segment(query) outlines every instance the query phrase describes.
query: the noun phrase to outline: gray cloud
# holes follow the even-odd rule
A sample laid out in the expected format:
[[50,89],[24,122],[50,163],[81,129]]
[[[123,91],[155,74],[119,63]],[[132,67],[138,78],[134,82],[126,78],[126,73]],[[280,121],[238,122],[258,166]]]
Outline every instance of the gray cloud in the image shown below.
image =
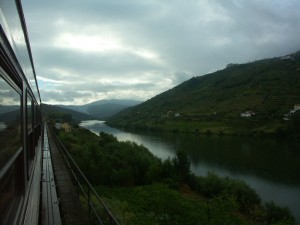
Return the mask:
[[82,93],[75,91],[66,91],[62,92],[58,91],[49,91],[41,90],[41,93],[44,97],[45,102],[50,102],[50,103],[54,100],[59,100],[62,104],[67,103],[69,103],[75,101],[76,98],[87,98],[91,97],[91,94],[89,93]]
[[33,0],[28,0],[23,2],[24,13],[31,42],[34,61],[41,91],[42,102],[65,102],[77,104],[102,98],[129,98],[145,100],[178,84],[196,75],[202,75],[223,68],[229,63],[243,63],[267,57],[271,57],[289,54],[300,49],[300,17],[299,13],[300,5],[299,1],[293,0],[282,1],[278,0],[230,0],[226,1],[216,0],[190,1],[174,0],[170,2],[158,0],[131,0],[119,1],[97,0],[87,0],[83,2],[79,0],[56,0],[44,2]]

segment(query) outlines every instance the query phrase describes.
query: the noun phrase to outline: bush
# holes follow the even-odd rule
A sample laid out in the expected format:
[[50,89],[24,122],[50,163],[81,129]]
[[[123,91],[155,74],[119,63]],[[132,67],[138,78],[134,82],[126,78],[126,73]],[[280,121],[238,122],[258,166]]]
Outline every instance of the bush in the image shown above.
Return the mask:
[[255,207],[261,203],[260,197],[258,195],[249,185],[242,181],[230,179],[231,178],[221,178],[213,173],[209,172],[207,177],[198,178],[198,186],[197,191],[202,194],[206,197],[211,198],[219,196],[224,194],[231,197],[235,198],[237,203],[239,207],[239,211],[248,214],[250,214]]
[[227,178],[225,178],[225,193],[226,193],[230,196],[234,196],[236,199],[239,206],[239,210],[245,214],[249,214],[254,210],[256,206],[261,204],[261,200],[257,193],[250,186],[244,182],[239,180],[234,180]]
[[265,214],[266,212],[265,218],[265,222],[268,224],[277,224],[296,225],[296,223],[294,218],[291,214],[290,210],[288,208],[284,207],[280,207],[276,206],[273,202],[267,202],[269,203],[265,203]]
[[206,197],[210,198],[215,197],[219,195],[223,192],[224,192],[224,185],[222,181],[215,173],[209,172],[208,173],[206,177],[199,177],[198,180],[198,186],[197,191],[202,194]]
[[148,184],[158,180],[161,176],[162,168],[161,160],[156,157],[152,154],[143,146],[130,141],[124,142],[119,142],[115,136],[102,132],[101,131],[100,138],[84,129],[78,129],[71,134],[63,132],[62,131],[60,137],[68,148],[72,156],[83,172],[93,184],[128,186]]

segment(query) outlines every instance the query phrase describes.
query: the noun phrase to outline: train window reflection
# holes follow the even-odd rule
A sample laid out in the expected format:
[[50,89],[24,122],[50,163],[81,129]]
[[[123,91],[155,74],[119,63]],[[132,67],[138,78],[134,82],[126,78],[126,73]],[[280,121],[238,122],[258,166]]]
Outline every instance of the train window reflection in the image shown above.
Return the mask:
[[22,175],[22,166],[21,168],[22,162],[22,157],[19,156],[15,162],[9,169],[1,179],[0,182],[1,185],[0,188],[1,193],[0,198],[0,224],[13,224],[14,216],[13,216],[17,208],[18,204],[20,201],[23,190]]
[[14,90],[0,75],[0,171],[4,165],[14,154],[21,146],[21,137],[20,114],[20,97],[19,93]]
[[34,143],[33,137],[34,139],[33,130],[33,102],[29,96],[28,92],[27,95],[26,111],[27,117],[27,155],[28,173],[28,177],[32,167],[32,165],[35,153],[34,148]]
[[28,131],[32,130],[33,127],[32,122],[33,122],[32,118],[32,114],[33,108],[31,99],[28,96],[27,98],[27,127]]

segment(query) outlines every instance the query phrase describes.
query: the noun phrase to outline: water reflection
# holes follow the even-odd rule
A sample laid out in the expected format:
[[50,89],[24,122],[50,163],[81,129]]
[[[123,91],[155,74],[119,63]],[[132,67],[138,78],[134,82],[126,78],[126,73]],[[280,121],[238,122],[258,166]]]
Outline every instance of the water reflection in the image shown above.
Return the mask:
[[170,156],[174,156],[174,151],[171,144],[169,143],[162,142],[160,137],[151,135],[142,135],[134,133],[127,132],[122,130],[113,128],[106,125],[105,125],[103,121],[94,120],[90,120],[88,121],[84,121],[79,125],[87,128],[91,131],[98,135],[101,131],[112,134],[117,137],[118,140],[123,141],[129,141],[127,140],[133,141],[146,147],[155,155],[162,159],[166,159]]
[[269,139],[263,139],[228,137],[219,137],[209,136],[211,137],[190,135],[181,136],[170,134],[166,134],[168,141],[177,143],[177,148],[183,150],[187,151],[193,164],[198,165],[204,162],[212,166],[223,168],[234,173],[236,172],[246,174],[254,174],[260,177],[263,177],[269,180],[287,183],[288,184],[300,184],[300,166],[299,161],[300,157],[299,146],[297,148],[297,143],[290,143],[282,141],[278,141]]
[[201,136],[180,134],[149,132],[134,132],[124,131],[106,126],[102,121],[85,121],[80,125],[85,127],[97,134],[101,131],[113,134],[121,141],[131,140],[143,145],[149,149],[152,153],[163,159],[167,159],[170,155],[172,157],[177,150],[182,150],[187,151],[192,164],[191,169],[196,175],[205,176],[208,171],[212,171],[219,175],[243,180],[256,190],[261,197],[263,201],[274,201],[276,204],[289,207],[300,224],[300,145],[299,141],[295,141],[289,142],[271,139],[242,138],[232,137]]

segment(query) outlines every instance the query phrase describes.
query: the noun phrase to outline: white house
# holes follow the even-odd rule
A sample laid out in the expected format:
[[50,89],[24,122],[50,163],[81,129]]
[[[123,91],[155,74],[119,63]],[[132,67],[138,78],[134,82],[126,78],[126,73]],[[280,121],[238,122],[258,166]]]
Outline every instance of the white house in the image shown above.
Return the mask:
[[251,111],[248,111],[240,113],[240,116],[243,117],[251,117],[256,114],[254,113],[256,112]]
[[61,129],[61,123],[60,122],[56,122],[55,124],[55,128],[59,130]]
[[295,111],[300,110],[300,104],[295,104],[294,106],[294,110],[297,110]]
[[61,129],[62,121],[61,119],[56,119],[55,122],[55,128],[59,130]]
[[296,112],[296,111],[300,110],[300,104],[295,104],[294,107],[294,109],[291,109],[288,113],[284,114],[284,115],[283,119],[286,120],[291,120],[289,118],[295,114]]

